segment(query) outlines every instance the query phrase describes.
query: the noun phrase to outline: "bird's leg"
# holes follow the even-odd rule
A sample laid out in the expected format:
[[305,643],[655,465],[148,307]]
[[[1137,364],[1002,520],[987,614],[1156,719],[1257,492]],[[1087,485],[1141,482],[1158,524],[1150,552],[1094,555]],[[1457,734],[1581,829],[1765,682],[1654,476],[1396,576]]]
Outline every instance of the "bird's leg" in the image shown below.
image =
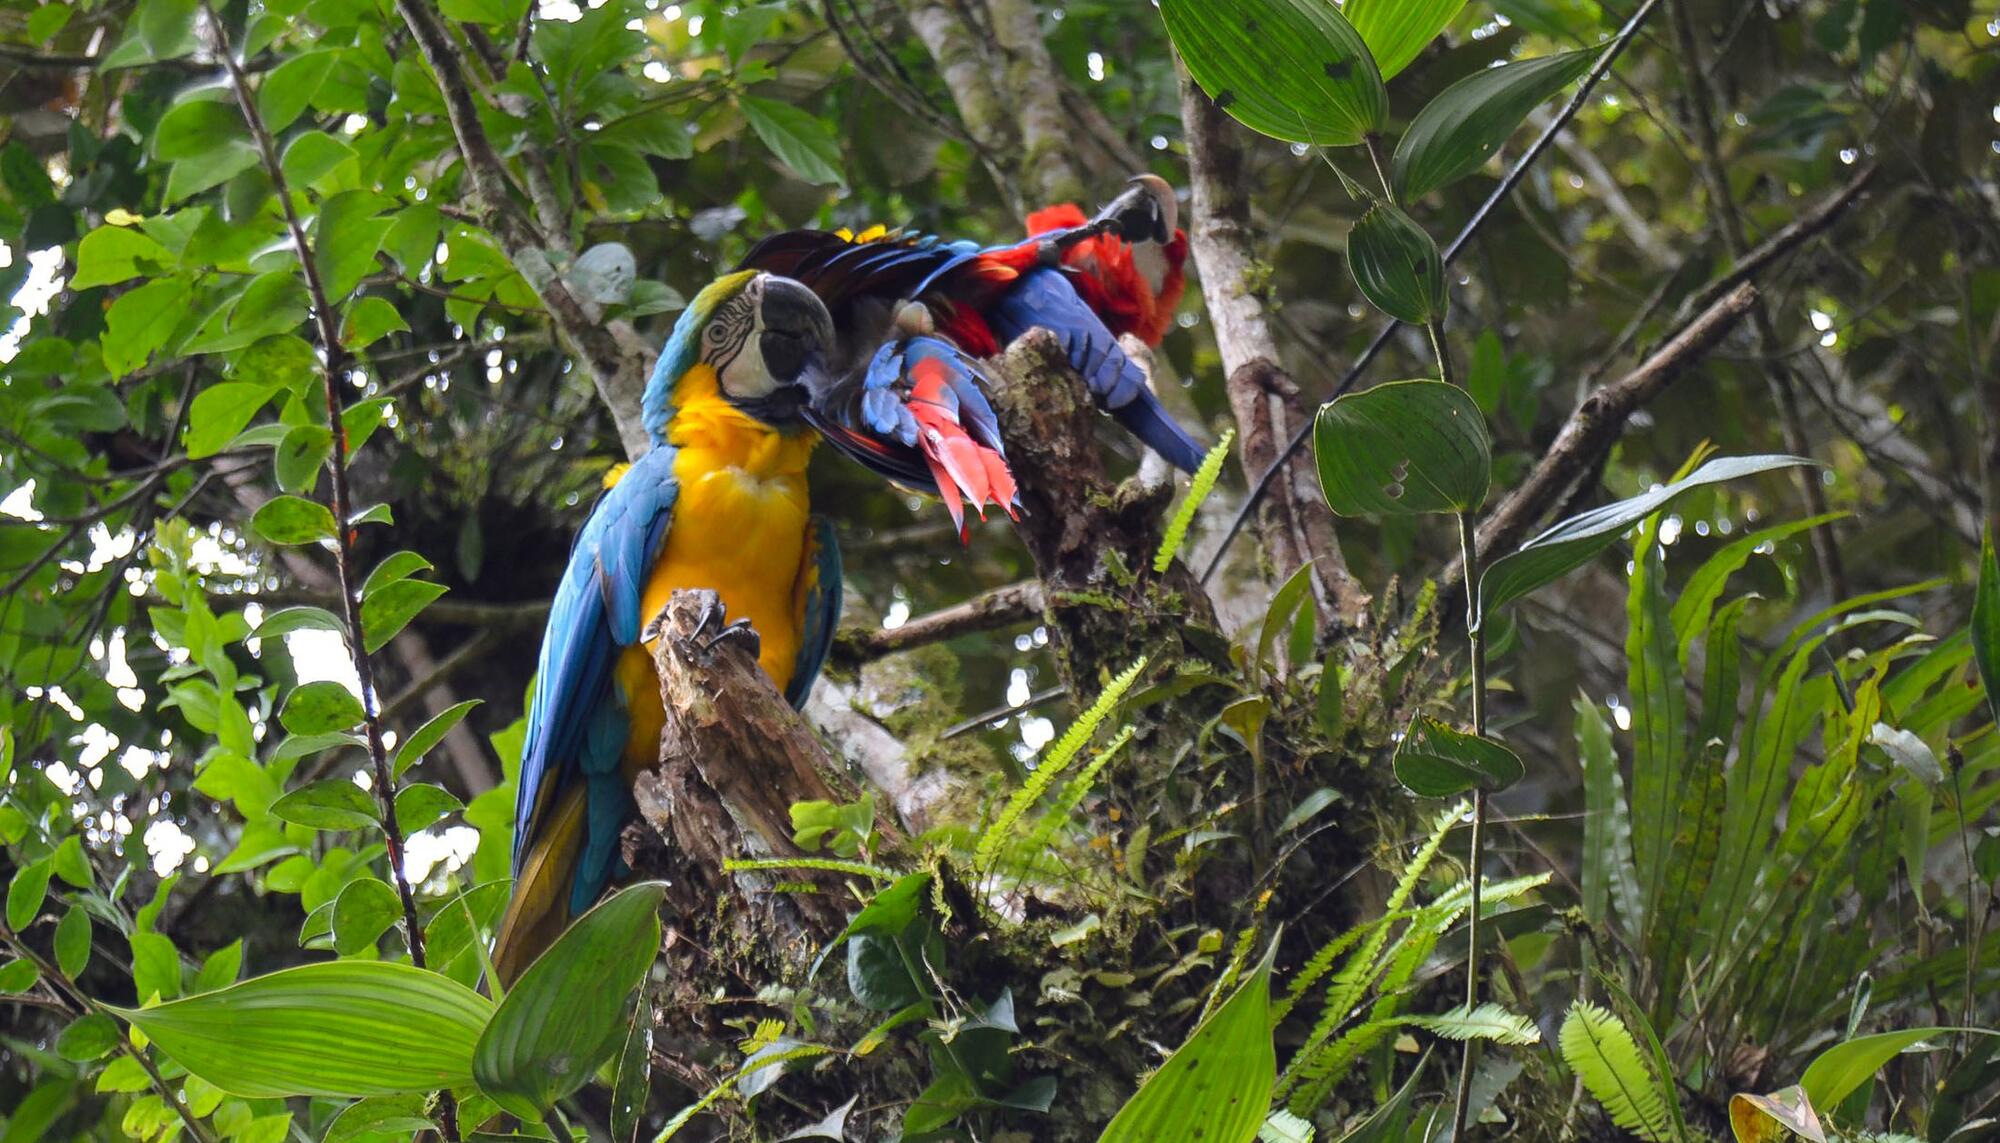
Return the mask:
[[709,593],[704,600],[693,631],[681,641],[681,650],[687,657],[705,664],[711,660],[716,647],[726,640],[734,638],[742,642],[753,658],[759,657],[761,652],[761,639],[748,618],[726,621],[726,609],[717,595]]

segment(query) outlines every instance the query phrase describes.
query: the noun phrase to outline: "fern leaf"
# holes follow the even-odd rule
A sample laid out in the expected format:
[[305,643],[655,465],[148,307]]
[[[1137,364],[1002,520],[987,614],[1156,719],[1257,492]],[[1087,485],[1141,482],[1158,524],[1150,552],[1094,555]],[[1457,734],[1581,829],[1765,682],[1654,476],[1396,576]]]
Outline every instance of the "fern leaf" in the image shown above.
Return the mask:
[[1458,1041],[1478,1039],[1516,1046],[1531,1045],[1540,1042],[1540,1032],[1533,1022],[1494,1003],[1487,1003],[1469,1010],[1463,1005],[1438,1015],[1405,1017],[1404,1023],[1426,1029],[1441,1036]]
[[983,832],[975,851],[975,866],[982,871],[990,871],[1023,817],[1043,796],[1074,759],[1146,667],[1147,659],[1143,656],[1112,680],[1098,697],[1060,737],[1038,763],[1026,782],[1008,801],[995,821]]
[[1164,573],[1179,553],[1197,511],[1213,490],[1234,439],[1234,430],[1228,430],[1207,454],[1191,480],[1189,490],[1169,522],[1153,563],[1154,573]]
[[1313,1143],[1315,1129],[1312,1124],[1282,1109],[1272,1110],[1257,1134],[1258,1143]]
[[769,859],[724,859],[724,869],[728,872],[746,872],[779,871],[807,869],[825,872],[849,874],[881,880],[894,880],[897,874],[893,871],[863,862],[828,858],[797,857]]
[[1633,1132],[1652,1143],[1668,1143],[1673,1138],[1672,1121],[1668,1107],[1669,1095],[1644,1061],[1628,1028],[1608,1010],[1580,999],[1573,1004],[1558,1035],[1563,1058],[1619,1127]]
[[1028,840],[1026,849],[1031,853],[1045,851],[1053,841],[1055,833],[1062,827],[1094,786],[1096,778],[1113,757],[1130,741],[1136,731],[1127,725],[1092,758],[1090,762],[1064,785]]

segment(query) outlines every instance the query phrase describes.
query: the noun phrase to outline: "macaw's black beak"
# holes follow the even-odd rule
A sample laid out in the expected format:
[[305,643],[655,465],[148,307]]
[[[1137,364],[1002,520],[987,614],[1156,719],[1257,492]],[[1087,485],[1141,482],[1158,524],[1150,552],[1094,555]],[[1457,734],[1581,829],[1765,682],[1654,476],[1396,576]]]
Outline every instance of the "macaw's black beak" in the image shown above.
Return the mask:
[[1171,187],[1162,177],[1143,173],[1129,180],[1128,188],[1099,211],[1091,224],[1111,229],[1127,241],[1135,243],[1149,241],[1164,245],[1171,240],[1177,228],[1178,203]]

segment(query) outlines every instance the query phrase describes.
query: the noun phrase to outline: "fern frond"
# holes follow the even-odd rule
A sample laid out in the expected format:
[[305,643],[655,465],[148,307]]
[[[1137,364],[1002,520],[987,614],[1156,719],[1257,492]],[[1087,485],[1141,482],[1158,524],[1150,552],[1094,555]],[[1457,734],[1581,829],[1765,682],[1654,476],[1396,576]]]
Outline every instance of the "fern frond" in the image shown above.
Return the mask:
[[1068,820],[1093,787],[1099,774],[1109,762],[1134,737],[1135,729],[1128,725],[1120,730],[1114,738],[1095,754],[1089,763],[1064,785],[1028,840],[1027,848],[1030,853],[1047,849],[1053,841],[1055,834]]
[[1629,1030],[1616,1016],[1601,1007],[1579,999],[1572,1005],[1559,1034],[1560,1053],[1588,1091],[1602,1104],[1615,1124],[1653,1143],[1669,1143],[1673,1138],[1672,1120],[1668,1106],[1671,1096],[1645,1062]]
[[896,872],[862,862],[839,859],[800,857],[771,859],[725,859],[724,871],[733,872],[783,871],[806,869],[863,876],[879,880],[893,880],[897,876]]
[[1192,478],[1188,492],[1170,520],[1153,562],[1154,573],[1164,573],[1179,553],[1197,511],[1213,490],[1234,439],[1234,430],[1226,430],[1218,442],[1206,455]]
[[1270,1112],[1265,1122],[1259,1129],[1257,1136],[1259,1143],[1313,1143],[1315,1129],[1312,1124],[1281,1108]]
[[1101,694],[1070,726],[1044,755],[1021,788],[1010,798],[994,822],[983,832],[975,851],[975,866],[983,872],[991,870],[1007,841],[1029,809],[1036,804],[1060,776],[1145,669],[1148,660],[1143,656],[1109,683]]
[[1540,1042],[1540,1031],[1532,1021],[1497,1004],[1489,1002],[1469,1010],[1463,1005],[1438,1015],[1404,1017],[1401,1023],[1425,1029],[1446,1038],[1460,1041],[1478,1039],[1516,1046],[1531,1045]]

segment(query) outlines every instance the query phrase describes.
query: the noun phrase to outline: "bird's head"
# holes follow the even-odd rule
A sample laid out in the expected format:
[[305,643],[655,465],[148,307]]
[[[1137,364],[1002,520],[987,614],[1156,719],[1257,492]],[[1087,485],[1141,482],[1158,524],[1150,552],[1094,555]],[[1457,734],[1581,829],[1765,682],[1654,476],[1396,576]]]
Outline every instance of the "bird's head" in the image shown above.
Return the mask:
[[697,364],[713,369],[719,395],[746,414],[778,428],[803,424],[799,413],[831,385],[828,363],[834,350],[835,334],[831,316],[819,297],[798,281],[758,271],[740,271],[723,276],[703,289],[683,312],[648,385],[643,409],[645,425],[657,440],[663,438],[678,381]]

